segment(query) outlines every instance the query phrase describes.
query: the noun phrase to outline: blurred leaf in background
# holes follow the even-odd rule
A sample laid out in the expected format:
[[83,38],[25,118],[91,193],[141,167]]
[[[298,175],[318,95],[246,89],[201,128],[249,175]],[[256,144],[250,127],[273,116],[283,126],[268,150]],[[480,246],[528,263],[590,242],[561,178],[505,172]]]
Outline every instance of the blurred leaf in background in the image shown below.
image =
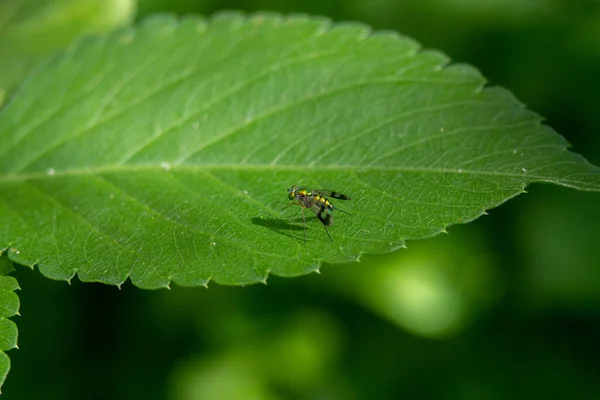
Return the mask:
[[451,235],[442,235],[431,240],[410,242],[409,251],[400,251],[382,256],[367,256],[361,259],[361,263],[334,267],[323,273],[326,282],[359,304],[370,309],[406,330],[418,336],[438,339],[452,337],[462,332],[499,300],[505,289],[505,284],[499,270],[482,228],[477,225],[473,227],[453,229]]
[[600,316],[600,252],[598,248],[600,244],[600,208],[594,196],[588,197],[576,192],[553,191],[550,187],[534,188],[531,193],[546,200],[541,202],[528,198],[521,207],[526,211],[521,213],[517,228],[516,236],[520,244],[518,257],[522,262],[522,281],[519,290],[524,303],[546,313],[571,314],[577,316]]
[[65,48],[74,40],[87,34],[107,32],[118,26],[129,23],[135,16],[135,0],[5,0],[0,3],[0,62],[0,91],[8,92],[22,79],[38,61],[58,50]]

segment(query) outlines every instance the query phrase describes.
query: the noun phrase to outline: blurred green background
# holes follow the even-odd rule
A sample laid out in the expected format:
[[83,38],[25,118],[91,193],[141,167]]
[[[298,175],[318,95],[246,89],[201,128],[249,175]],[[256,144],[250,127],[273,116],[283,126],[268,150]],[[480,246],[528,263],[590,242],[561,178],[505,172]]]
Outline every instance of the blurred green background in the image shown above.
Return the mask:
[[[51,281],[26,268],[17,267],[22,316],[14,318],[19,328],[19,350],[9,351],[13,366],[3,391],[7,399],[106,399],[386,399],[407,398],[456,399],[558,398],[600,399],[600,196],[551,186],[536,185],[529,188],[530,194],[520,196],[468,225],[450,227],[449,233],[423,242],[408,242],[408,249],[386,256],[365,256],[360,263],[322,267],[322,273],[294,279],[269,278],[269,284],[242,288],[220,287],[143,291],[127,283],[120,289],[101,285]],[[211,14],[224,9],[321,14],[338,21],[360,21],[379,29],[396,30],[449,55],[454,61],[475,64],[492,84],[507,87],[530,109],[539,113],[583,155],[596,165],[600,164],[600,1],[558,0],[138,0],[136,9],[123,6],[110,23],[119,25],[158,12]],[[72,33],[103,31],[112,24],[80,25]],[[68,43],[67,34],[47,47],[62,48]],[[54,0],[62,7],[68,10],[70,0]],[[5,62],[15,49],[3,50]],[[0,13],[0,37],[3,23],[7,20]]]

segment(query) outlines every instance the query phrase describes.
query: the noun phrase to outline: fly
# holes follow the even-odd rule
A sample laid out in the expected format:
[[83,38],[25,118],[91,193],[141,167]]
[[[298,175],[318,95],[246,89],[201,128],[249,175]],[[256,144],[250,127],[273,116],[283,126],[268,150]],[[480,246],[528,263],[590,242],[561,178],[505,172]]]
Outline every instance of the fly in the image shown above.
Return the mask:
[[292,205],[297,205],[301,206],[301,210],[304,227],[304,242],[306,242],[306,221],[304,211],[305,208],[310,209],[317,217],[323,225],[330,240],[333,241],[327,227],[333,225],[333,217],[332,212],[335,210],[348,214],[350,214],[336,207],[329,201],[327,197],[343,200],[350,200],[350,196],[337,192],[323,189],[315,190],[304,187],[299,187],[295,185],[288,189],[288,197],[291,201],[284,209]]

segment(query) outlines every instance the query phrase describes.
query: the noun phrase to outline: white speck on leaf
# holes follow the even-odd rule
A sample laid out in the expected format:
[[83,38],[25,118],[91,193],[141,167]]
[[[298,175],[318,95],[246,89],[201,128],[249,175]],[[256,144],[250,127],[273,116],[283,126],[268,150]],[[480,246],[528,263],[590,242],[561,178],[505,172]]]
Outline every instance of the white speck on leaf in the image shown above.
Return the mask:
[[46,170],[46,174],[50,176],[54,175],[55,174],[55,170],[53,168],[49,168]]

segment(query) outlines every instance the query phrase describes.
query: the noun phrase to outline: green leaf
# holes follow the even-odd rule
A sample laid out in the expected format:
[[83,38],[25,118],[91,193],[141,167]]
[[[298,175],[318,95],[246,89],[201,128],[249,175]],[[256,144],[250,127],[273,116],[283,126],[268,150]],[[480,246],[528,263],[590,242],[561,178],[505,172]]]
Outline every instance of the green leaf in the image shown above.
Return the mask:
[[[404,246],[404,240],[431,237],[452,224],[468,222],[523,191],[531,182],[548,182],[589,191],[600,191],[600,170],[566,149],[566,142],[501,88],[484,88],[484,79],[469,65],[449,65],[441,53],[420,50],[416,42],[393,33],[373,33],[360,24],[333,24],[320,18],[225,14],[206,21],[195,16],[179,21],[169,17],[153,18],[135,28],[116,31],[109,36],[86,40],[32,75],[0,112],[0,248],[9,248],[9,257],[18,264],[35,265],[49,278],[70,280],[77,273],[81,279],[119,285],[128,278],[143,288],[167,287],[172,280],[181,285],[205,285],[210,279],[223,284],[246,284],[265,281],[269,273],[291,277],[317,271],[321,262],[357,261],[362,253],[384,253]],[[329,240],[323,226],[306,210],[307,241],[303,241],[304,226],[299,206],[282,210],[288,201],[286,189],[295,184],[340,191],[352,197],[352,201],[330,200],[350,215],[334,210],[336,224],[329,228],[333,241]]]
[[57,50],[66,47],[70,42],[84,34],[99,32],[106,32],[121,24],[129,22],[134,17],[135,5],[135,0],[5,0],[0,3],[0,69],[0,106],[2,102],[2,89],[9,89],[25,76],[26,72],[42,58]]
[[15,278],[3,275],[12,271],[12,264],[6,256],[0,254],[0,349],[0,387],[2,386],[10,369],[10,360],[4,352],[17,347],[17,328],[15,323],[6,318],[19,315],[19,307],[20,305],[18,297],[14,291],[20,289]]

